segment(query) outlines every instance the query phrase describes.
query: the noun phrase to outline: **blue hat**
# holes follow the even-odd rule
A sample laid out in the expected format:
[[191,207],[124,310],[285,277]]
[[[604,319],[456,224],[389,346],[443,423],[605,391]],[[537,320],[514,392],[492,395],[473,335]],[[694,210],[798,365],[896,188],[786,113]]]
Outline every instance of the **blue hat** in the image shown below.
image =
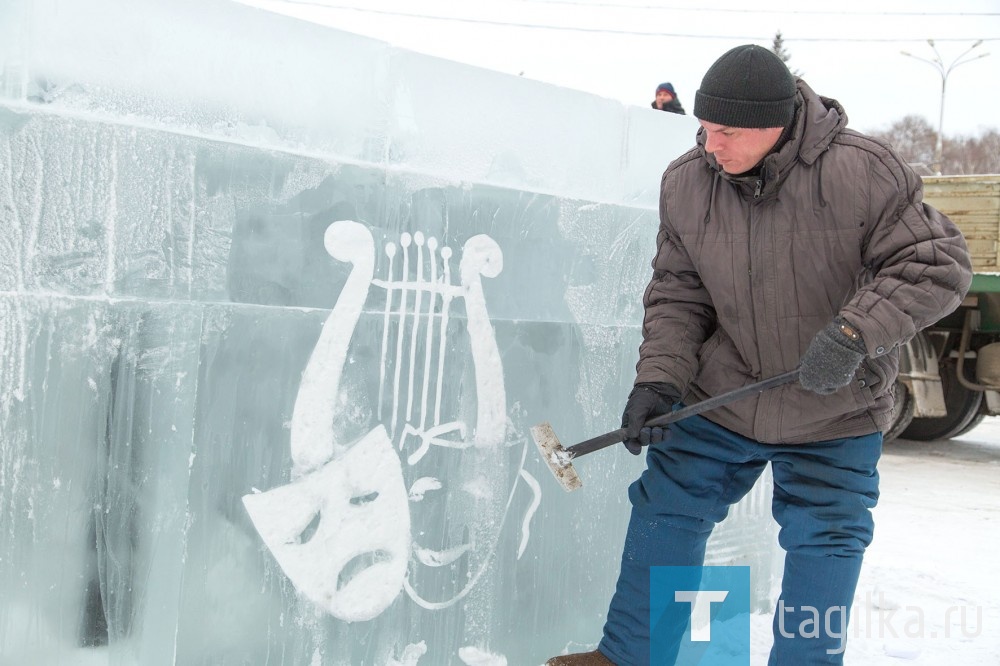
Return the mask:
[[671,82],[665,82],[658,85],[656,91],[657,93],[664,90],[668,92],[672,95],[676,96],[675,90]]

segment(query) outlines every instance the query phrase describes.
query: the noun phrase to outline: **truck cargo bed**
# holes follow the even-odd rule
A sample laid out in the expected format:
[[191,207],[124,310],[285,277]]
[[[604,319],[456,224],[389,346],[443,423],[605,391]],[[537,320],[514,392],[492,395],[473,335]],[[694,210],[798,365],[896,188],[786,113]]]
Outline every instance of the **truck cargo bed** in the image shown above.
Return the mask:
[[925,201],[945,214],[957,224],[966,238],[972,259],[973,270],[978,273],[994,273],[1000,271],[1000,174],[985,175],[924,177]]

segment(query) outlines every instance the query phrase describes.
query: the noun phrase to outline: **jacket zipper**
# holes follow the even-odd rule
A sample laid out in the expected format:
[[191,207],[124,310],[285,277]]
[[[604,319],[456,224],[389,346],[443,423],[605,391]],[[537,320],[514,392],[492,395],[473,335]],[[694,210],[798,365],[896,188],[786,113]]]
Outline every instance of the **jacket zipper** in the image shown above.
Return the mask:
[[[754,335],[756,342],[758,361],[757,369],[758,379],[763,372],[760,348],[761,340],[759,336],[754,301],[754,295],[755,287],[753,279],[753,270],[754,266],[753,255],[753,240],[755,229],[754,219],[756,206],[762,189],[762,179],[758,178],[755,183],[754,200],[749,207],[748,252],[748,277],[751,291],[750,300],[751,321],[753,325]],[[754,431],[757,436],[758,414],[754,416]]]
[[[753,322],[755,338],[757,334],[757,330],[756,314],[753,299],[754,286],[753,279],[753,244],[755,204],[751,203],[749,207],[748,252],[748,277],[751,291],[750,298],[751,321]],[[753,197],[755,201],[760,198],[762,187],[762,178],[757,178],[755,182],[755,188]],[[759,345],[758,339],[758,372],[762,372]]]
[[[751,281],[751,315],[756,337],[757,337],[757,330],[756,311],[753,302],[753,293],[754,285],[752,280],[753,274],[753,244],[752,240],[754,231],[754,216],[756,204],[751,202],[750,209],[750,232],[748,236],[750,239],[748,250],[748,269],[750,273]],[[762,178],[757,178],[755,182],[755,188],[753,197],[755,202],[760,199],[763,183]],[[762,362],[760,351],[759,340],[757,352],[758,356],[758,373],[763,373]]]
[[[755,229],[754,216],[756,205],[752,202],[749,206],[748,235],[748,253],[747,257],[748,265],[748,278],[750,289],[750,294],[749,305],[755,338],[758,337],[757,332],[756,310],[754,302],[754,290],[755,292],[754,277],[753,242]],[[760,353],[760,340],[758,339],[757,344],[758,365],[757,369],[758,373],[762,371],[760,367],[761,366]],[[760,180],[758,180],[757,190],[759,191],[760,187]],[[755,200],[758,195],[755,192]]]

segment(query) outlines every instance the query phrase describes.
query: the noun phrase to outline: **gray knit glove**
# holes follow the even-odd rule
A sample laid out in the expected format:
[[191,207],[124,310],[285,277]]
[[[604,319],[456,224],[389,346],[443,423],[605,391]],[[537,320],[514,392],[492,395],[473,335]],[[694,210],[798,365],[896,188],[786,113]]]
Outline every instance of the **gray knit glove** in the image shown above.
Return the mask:
[[815,336],[800,362],[799,382],[804,388],[822,395],[832,394],[838,389],[849,384],[866,355],[866,348],[858,332],[844,319],[837,317]]

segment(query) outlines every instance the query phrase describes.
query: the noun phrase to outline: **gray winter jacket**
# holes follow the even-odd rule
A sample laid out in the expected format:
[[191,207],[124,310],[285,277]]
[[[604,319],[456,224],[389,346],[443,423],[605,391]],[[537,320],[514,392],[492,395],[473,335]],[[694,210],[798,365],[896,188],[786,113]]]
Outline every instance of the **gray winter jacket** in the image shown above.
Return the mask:
[[670,164],[662,178],[659,231],[652,279],[644,294],[645,313],[636,382],[667,382],[681,389],[688,404],[794,369],[815,334],[839,314],[859,329],[869,353],[853,382],[831,395],[820,396],[794,383],[707,413],[705,417],[742,435],[764,443],[798,443],[869,434],[889,427],[900,345],[959,305],[971,282],[971,265],[965,241],[952,221],[922,202],[922,182],[888,145],[846,128],[847,116],[835,100],[819,97],[801,79],[798,83],[797,110],[791,137],[778,151],[765,157],[759,177],[739,179],[721,171],[704,148],[704,131],[699,131],[696,147]]

